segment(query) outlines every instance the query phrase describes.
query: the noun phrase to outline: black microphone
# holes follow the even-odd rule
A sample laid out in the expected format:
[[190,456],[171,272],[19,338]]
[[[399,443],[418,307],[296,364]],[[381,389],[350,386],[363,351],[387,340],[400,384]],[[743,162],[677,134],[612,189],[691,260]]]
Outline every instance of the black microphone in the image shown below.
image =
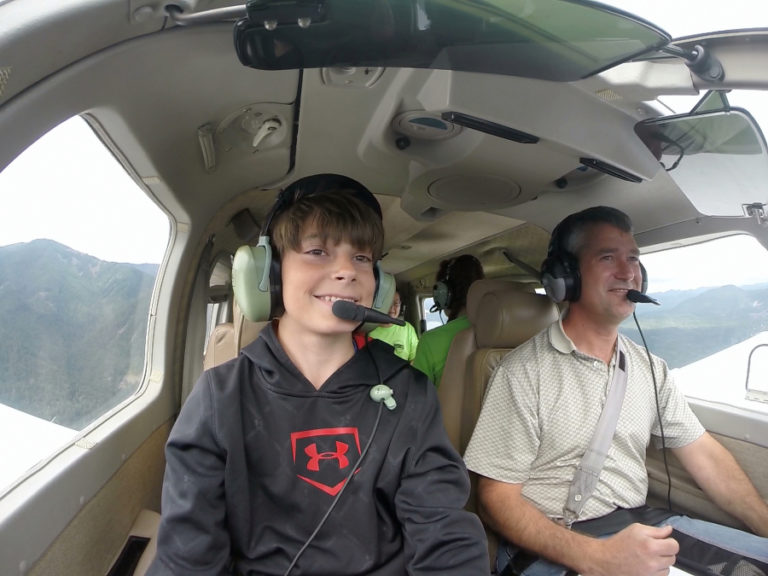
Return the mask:
[[338,300],[332,304],[332,313],[340,319],[354,321],[361,324],[366,322],[378,324],[396,324],[401,326],[405,325],[405,321],[398,318],[395,318],[374,309],[359,305],[350,301],[342,300]]
[[660,302],[637,290],[631,289],[627,291],[627,299],[635,303],[651,303],[656,305],[660,305]]

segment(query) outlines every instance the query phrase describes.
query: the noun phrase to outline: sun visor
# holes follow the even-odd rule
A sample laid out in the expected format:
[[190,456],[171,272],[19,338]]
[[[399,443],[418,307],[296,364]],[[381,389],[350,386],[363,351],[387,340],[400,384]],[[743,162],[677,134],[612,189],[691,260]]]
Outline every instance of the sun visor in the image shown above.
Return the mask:
[[744,109],[730,107],[726,110],[696,112],[645,121],[636,125],[635,131],[682,191],[700,213],[712,216],[749,216],[750,206],[768,203],[768,196],[765,192],[765,183],[768,179],[768,150],[763,134],[752,116]]
[[534,2],[515,2],[463,0],[320,0],[316,2],[292,1],[248,0],[247,16],[236,23],[234,33],[236,51],[242,64],[258,69],[275,70],[333,67],[404,67],[442,69],[507,75],[555,81],[573,81],[587,77],[670,43],[669,35],[648,22],[614,8],[594,3],[579,3],[566,0],[538,0]]

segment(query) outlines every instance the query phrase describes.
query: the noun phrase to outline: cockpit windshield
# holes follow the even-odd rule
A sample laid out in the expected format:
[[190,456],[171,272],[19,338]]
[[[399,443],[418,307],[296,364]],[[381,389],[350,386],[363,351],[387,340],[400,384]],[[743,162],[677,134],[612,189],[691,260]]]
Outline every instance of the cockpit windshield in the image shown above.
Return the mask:
[[603,4],[634,14],[663,29],[675,39],[717,31],[768,27],[768,4],[751,0],[732,0],[726,3],[715,0],[676,0],[672,2],[665,2],[642,0],[604,0]]
[[667,44],[670,38],[664,31],[632,15],[596,2],[560,0],[514,1],[498,0],[327,0],[317,3],[274,3],[261,0],[248,0],[246,16],[235,25],[235,43],[240,62],[251,67],[270,70],[346,66],[391,66],[445,69],[500,74],[558,81],[571,81],[584,78]]

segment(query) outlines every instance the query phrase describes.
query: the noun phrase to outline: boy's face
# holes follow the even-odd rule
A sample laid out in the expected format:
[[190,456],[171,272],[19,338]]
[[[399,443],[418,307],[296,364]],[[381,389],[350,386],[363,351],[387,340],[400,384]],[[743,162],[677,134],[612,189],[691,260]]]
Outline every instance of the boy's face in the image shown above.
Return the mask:
[[298,250],[286,250],[281,263],[283,301],[285,310],[280,323],[288,322],[307,332],[327,334],[349,333],[356,327],[357,323],[338,319],[332,312],[332,305],[338,299],[348,300],[368,307],[372,306],[375,284],[371,250],[359,250],[344,240],[335,246],[330,240],[323,243],[314,226],[310,225],[303,230]]
[[399,294],[396,292],[394,296],[393,302],[388,312],[391,317],[398,317],[400,313],[401,307],[401,300]]

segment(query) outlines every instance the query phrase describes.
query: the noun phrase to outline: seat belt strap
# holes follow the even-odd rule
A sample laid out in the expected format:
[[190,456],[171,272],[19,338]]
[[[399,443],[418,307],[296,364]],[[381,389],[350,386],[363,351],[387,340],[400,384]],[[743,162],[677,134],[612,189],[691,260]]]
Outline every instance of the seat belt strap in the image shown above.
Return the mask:
[[611,386],[598,422],[589,445],[578,466],[569,490],[568,499],[563,510],[563,517],[565,525],[570,528],[573,522],[577,521],[585,503],[591,496],[596,486],[606,457],[611,445],[625,394],[627,383],[627,362],[621,343],[621,338],[617,337],[615,364]]

